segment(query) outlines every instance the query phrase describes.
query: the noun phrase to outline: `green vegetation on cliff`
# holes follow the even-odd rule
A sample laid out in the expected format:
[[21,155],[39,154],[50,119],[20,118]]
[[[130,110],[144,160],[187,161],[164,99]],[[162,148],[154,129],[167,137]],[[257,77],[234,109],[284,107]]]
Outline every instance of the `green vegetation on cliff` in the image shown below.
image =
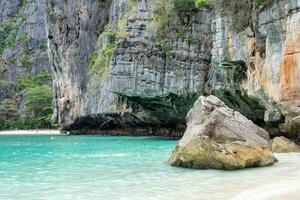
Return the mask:
[[16,33],[18,28],[17,27],[16,18],[13,18],[0,22],[0,55],[4,53],[5,48],[14,46],[16,41]]
[[[212,7],[210,6],[215,6],[219,8],[224,12],[230,16],[234,15],[234,13],[239,12],[243,10],[247,10],[251,14],[252,6],[258,6],[265,5],[272,0],[213,0],[159,0],[155,1],[155,5],[154,16],[153,20],[158,23],[160,28],[164,28],[170,24],[171,16],[174,14],[178,15],[179,19],[184,23],[186,23],[190,20],[190,16],[197,11],[205,6]],[[248,18],[248,16],[245,17]]]
[[[42,72],[34,76],[29,76],[19,77],[15,83],[15,89],[18,94],[15,99],[6,99],[0,102],[0,129],[23,129],[46,128],[51,128],[54,126],[51,124],[52,108],[52,92],[51,83],[52,79],[50,74],[47,72]],[[18,107],[21,107],[21,110],[18,110]],[[24,98],[21,96],[24,95]]]
[[124,39],[128,37],[128,32],[126,29],[130,18],[132,17],[136,14],[137,10],[137,5],[138,1],[136,0],[130,0],[131,4],[130,9],[123,15],[121,19],[118,23],[116,28],[113,28],[108,25],[107,24],[104,30],[98,38],[98,42],[100,47],[100,49],[93,54],[90,60],[89,65],[89,71],[97,75],[98,78],[102,80],[106,80],[108,76],[109,65],[111,61],[113,54],[117,47],[117,44],[116,46],[117,40],[119,40]]
[[104,39],[105,39],[105,44],[103,44],[101,49],[93,54],[89,64],[89,71],[95,74],[102,80],[106,80],[108,75],[108,69],[111,59],[116,48],[116,32],[111,29],[107,26],[105,30],[100,37]]
[[20,1],[18,8],[15,15],[13,16],[11,16],[6,19],[2,21],[0,21],[0,55],[3,54],[3,53],[6,48],[10,48],[14,47],[18,38],[18,33],[20,25],[24,20],[24,18],[25,17],[21,16],[20,12],[27,2],[26,0],[21,0],[23,1]]
[[44,128],[49,128],[52,126],[50,120],[52,113],[52,79],[50,73],[50,67],[47,54],[47,36],[45,28],[46,20],[45,16],[40,13],[45,13],[46,7],[46,1],[36,3],[35,1],[21,0],[16,1],[7,1],[3,4],[0,3],[3,11],[0,22],[0,113],[0,129],[21,129]]

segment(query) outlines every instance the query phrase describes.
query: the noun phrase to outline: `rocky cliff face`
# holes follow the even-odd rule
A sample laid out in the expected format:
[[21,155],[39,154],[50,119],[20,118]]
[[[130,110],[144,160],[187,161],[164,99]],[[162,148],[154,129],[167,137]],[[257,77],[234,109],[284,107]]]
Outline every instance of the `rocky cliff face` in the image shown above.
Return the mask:
[[[72,61],[65,61],[60,51],[52,51],[53,57],[52,61],[55,66],[54,71],[58,79],[55,86],[56,94],[56,108],[57,112],[56,119],[65,126],[71,124],[77,118],[102,113],[114,113],[121,114],[122,122],[130,118],[131,123],[124,123],[145,126],[171,126],[177,123],[183,124],[185,116],[190,105],[185,105],[184,98],[190,104],[197,97],[196,93],[204,93],[205,80],[210,61],[211,35],[209,19],[211,16],[207,9],[190,16],[192,18],[184,24],[177,19],[170,21],[171,25],[163,32],[157,28],[153,22],[154,15],[153,11],[156,1],[135,1],[124,0],[108,2],[104,7],[99,7],[97,12],[98,21],[93,22],[89,19],[83,19],[88,21],[99,35],[95,34],[87,40],[86,33],[79,32],[79,41],[82,36],[83,46],[71,46],[70,49],[75,52],[82,52],[83,47],[91,49],[84,52],[83,57],[75,57],[70,54]],[[106,120],[101,117],[101,121],[92,122],[98,126],[114,127],[119,123],[110,118]],[[55,34],[51,42],[58,40],[66,41],[66,37],[55,30]],[[105,17],[107,15],[108,21],[103,32],[104,23],[100,23]],[[184,29],[181,37],[177,37],[178,27]],[[79,24],[77,29],[84,30],[87,24]],[[92,48],[98,36],[98,52],[96,47]],[[74,20],[73,17],[67,15],[66,19]],[[55,27],[58,23],[50,21]],[[108,51],[112,51],[112,55],[108,55]],[[64,87],[66,92],[60,92]],[[95,12],[86,11],[90,14]],[[88,123],[87,127],[92,126]],[[94,8],[98,6],[89,6]],[[93,50],[95,51],[92,57]]]
[[1,72],[0,97],[0,101],[6,98],[13,98],[16,93],[13,88],[13,83],[16,78],[28,74],[33,75],[44,70],[50,71],[50,66],[48,61],[47,48],[46,26],[47,0],[40,1],[30,0],[25,1],[17,0],[12,0],[8,1],[0,1],[0,35],[1,39],[0,50],[0,68]]
[[274,1],[264,7],[253,11],[253,23],[242,32],[238,32],[231,28],[233,20],[227,17],[217,17],[214,21],[216,31],[212,53],[212,60],[217,61],[221,61],[225,59],[234,60],[243,60],[247,66],[247,77],[240,86],[249,96],[257,99],[266,109],[264,118],[266,122],[280,122],[282,118],[285,118],[286,123],[280,127],[283,132],[295,132],[299,131],[299,99],[299,71],[298,56],[299,19],[299,1]]
[[[88,65],[93,53],[96,49],[97,42],[97,38],[103,31],[109,15],[109,1],[100,1],[96,0],[90,1],[57,1],[48,1],[48,23],[47,23],[49,47],[49,56],[51,61],[54,77],[53,85],[54,89],[54,120],[64,125],[72,123],[78,117],[88,115],[87,108],[97,111],[97,109],[94,104],[89,104],[85,101],[87,93],[87,86],[89,81],[88,70]],[[90,94],[92,98],[96,96],[95,92]]]
[[226,15],[217,8],[203,8],[185,15],[174,13],[163,16],[169,20],[162,26],[157,24],[159,17],[159,10],[168,11],[168,5],[162,6],[158,0],[113,0],[111,1],[92,1],[88,2],[68,1],[51,2],[48,23],[50,50],[50,58],[54,73],[55,109],[55,119],[65,127],[71,129],[85,128],[105,129],[128,126],[133,127],[177,127],[184,124],[184,117],[199,94],[213,93],[230,105],[258,123],[274,127],[285,122],[281,127],[281,131],[296,133],[299,129],[299,92],[300,76],[298,59],[299,13],[300,1],[290,1],[275,0],[263,6],[239,12],[239,16],[243,16],[243,12],[253,12],[248,21],[239,22],[234,15]]
[[[2,120],[2,112],[13,112],[12,115],[21,115],[23,112],[24,88],[20,84],[27,78],[33,77],[41,73],[48,73],[51,78],[51,70],[48,57],[47,50],[46,17],[47,19],[47,0],[7,0],[3,1],[0,1],[0,80],[0,95],[1,113],[0,120]],[[8,101],[17,108],[10,111],[6,110]]]
[[137,127],[148,134],[160,134],[158,130],[171,134],[172,130],[183,131],[186,114],[200,94],[213,94],[219,97],[229,106],[239,111],[259,125],[273,129],[277,132],[294,133],[299,132],[300,122],[300,94],[299,49],[298,44],[300,16],[299,12],[300,2],[295,0],[273,0],[263,6],[257,6],[228,13],[225,8],[218,6],[205,6],[198,10],[194,9],[184,12],[174,12],[171,5],[161,0],[115,0],[67,1],[45,0],[41,1],[31,0],[0,1],[0,40],[0,68],[1,72],[0,93],[0,101],[7,99],[22,100],[25,93],[16,89],[19,77],[36,75],[43,71],[48,71],[51,65],[53,74],[54,112],[53,119],[67,129],[83,131],[82,129],[95,131],[121,128],[130,132]]

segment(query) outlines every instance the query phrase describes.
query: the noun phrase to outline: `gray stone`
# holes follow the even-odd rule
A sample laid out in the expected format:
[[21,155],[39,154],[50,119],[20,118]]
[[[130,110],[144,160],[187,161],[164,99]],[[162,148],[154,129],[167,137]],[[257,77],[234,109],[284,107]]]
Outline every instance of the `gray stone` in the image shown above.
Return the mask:
[[269,135],[265,130],[257,126],[251,121],[239,113],[225,106],[223,102],[214,96],[210,96],[206,97],[202,96],[195,102],[194,106],[187,115],[187,128],[185,133],[181,140],[178,143],[169,160],[169,163],[174,166],[194,168],[238,169],[250,167],[260,167],[274,164],[277,160],[272,154],[271,148],[268,143]]
[[[203,8],[199,11],[191,13],[186,19],[181,19],[176,12],[171,11],[169,24],[157,29],[153,21],[155,6],[161,1],[153,0],[144,0],[134,1],[126,0],[82,1],[70,0],[66,1],[52,0],[6,0],[0,2],[0,22],[14,19],[18,28],[16,44],[5,48],[0,58],[0,101],[6,98],[16,98],[14,87],[15,77],[27,75],[31,76],[43,71],[49,71],[51,65],[53,71],[54,111],[53,119],[64,127],[71,125],[76,119],[109,112],[121,114],[132,109],[130,105],[120,101],[120,96],[137,96],[153,98],[174,94],[181,96],[189,94],[220,94],[226,105],[239,111],[257,123],[273,123],[278,129],[278,124],[283,118],[287,122],[281,127],[284,132],[299,133],[297,116],[300,117],[299,75],[299,36],[300,3],[298,0],[289,1],[275,0],[262,7],[251,10],[240,10],[233,14],[219,13],[219,6],[212,9]],[[110,41],[105,35],[108,28],[117,35],[111,57],[104,68],[95,72],[90,69],[93,54],[104,55],[103,49]],[[236,81],[227,76],[233,73],[223,63],[242,61],[245,67],[243,79]],[[22,58],[25,54],[31,64],[30,70],[22,67]],[[241,16],[249,16],[249,12],[253,14],[245,25],[245,20],[236,20]],[[20,37],[28,33],[30,41],[22,42]],[[157,118],[153,116],[148,119]]]
[[0,24],[1,28],[8,27],[4,34],[8,34],[1,39],[6,41],[0,41],[5,44],[3,53],[0,53],[0,102],[5,99],[12,99],[18,102],[20,114],[22,111],[22,103],[24,99],[24,95],[18,95],[15,89],[17,78],[30,77],[36,75],[41,72],[45,71],[50,73],[51,69],[47,52],[47,31],[46,27],[47,9],[47,4],[48,0],[6,0],[4,1],[0,1]]
[[[209,21],[211,13],[205,9],[195,14],[185,28],[186,32],[183,38],[177,38],[177,28],[182,26],[180,20],[175,16],[170,25],[169,30],[168,40],[164,45],[169,48],[167,55],[156,41],[157,33],[152,31],[151,23],[152,23],[154,0],[144,1],[138,1],[137,5],[132,5],[130,0],[114,0],[103,8],[92,4],[71,6],[74,3],[56,2],[52,13],[63,13],[67,16],[61,25],[56,21],[49,21],[49,34],[54,37],[50,41],[50,50],[51,62],[54,68],[55,112],[55,119],[64,126],[69,126],[76,118],[100,113],[113,112],[121,113],[127,112],[129,105],[119,104],[119,98],[116,94],[154,98],[171,94],[181,95],[197,93],[201,94],[204,90],[206,75],[209,67],[211,42]],[[98,39],[99,46],[96,47],[96,32],[102,33],[104,25],[103,16],[109,17],[107,26],[113,31],[127,36],[123,38],[117,38],[116,45],[109,66],[106,66],[106,77],[91,72],[88,68],[92,52],[102,53],[102,47],[107,44],[107,40],[101,33]],[[89,8],[85,12],[96,15],[87,21],[82,15],[80,27],[91,26],[87,29],[80,28],[79,38],[72,37],[72,32],[61,34],[59,32],[61,26],[67,26],[72,30],[76,30],[73,26],[74,17],[71,17],[78,7]],[[124,30],[120,30],[119,23],[130,14]],[[69,108],[63,107],[61,101],[68,101]],[[190,37],[195,37],[195,43],[188,42]],[[63,41],[72,41],[65,45]],[[93,12],[90,8],[98,9]],[[153,120],[157,116],[152,116]]]

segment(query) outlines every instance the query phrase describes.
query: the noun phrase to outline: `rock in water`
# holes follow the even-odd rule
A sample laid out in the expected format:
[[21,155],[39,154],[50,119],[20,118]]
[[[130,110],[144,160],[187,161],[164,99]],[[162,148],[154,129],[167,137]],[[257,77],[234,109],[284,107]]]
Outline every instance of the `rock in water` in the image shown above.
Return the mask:
[[205,169],[209,168],[222,169],[238,169],[250,167],[258,167],[273,165],[277,160],[273,155],[269,143],[268,145],[269,134],[263,129],[257,126],[251,121],[239,113],[227,107],[221,100],[214,96],[209,96],[207,97],[201,96],[195,103],[193,108],[189,112],[187,116],[187,129],[184,135],[177,145],[169,161],[170,164],[174,166]]
[[278,153],[284,153],[295,152],[299,152],[300,150],[299,146],[290,140],[284,137],[275,137],[272,143],[272,151]]

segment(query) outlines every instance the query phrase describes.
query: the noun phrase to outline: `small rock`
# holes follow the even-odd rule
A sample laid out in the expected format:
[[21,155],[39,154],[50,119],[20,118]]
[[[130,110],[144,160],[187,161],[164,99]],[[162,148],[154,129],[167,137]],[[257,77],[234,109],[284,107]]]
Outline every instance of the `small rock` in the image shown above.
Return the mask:
[[272,151],[278,153],[283,153],[296,152],[300,152],[300,150],[299,146],[292,141],[286,138],[281,136],[282,137],[275,137],[272,143]]

